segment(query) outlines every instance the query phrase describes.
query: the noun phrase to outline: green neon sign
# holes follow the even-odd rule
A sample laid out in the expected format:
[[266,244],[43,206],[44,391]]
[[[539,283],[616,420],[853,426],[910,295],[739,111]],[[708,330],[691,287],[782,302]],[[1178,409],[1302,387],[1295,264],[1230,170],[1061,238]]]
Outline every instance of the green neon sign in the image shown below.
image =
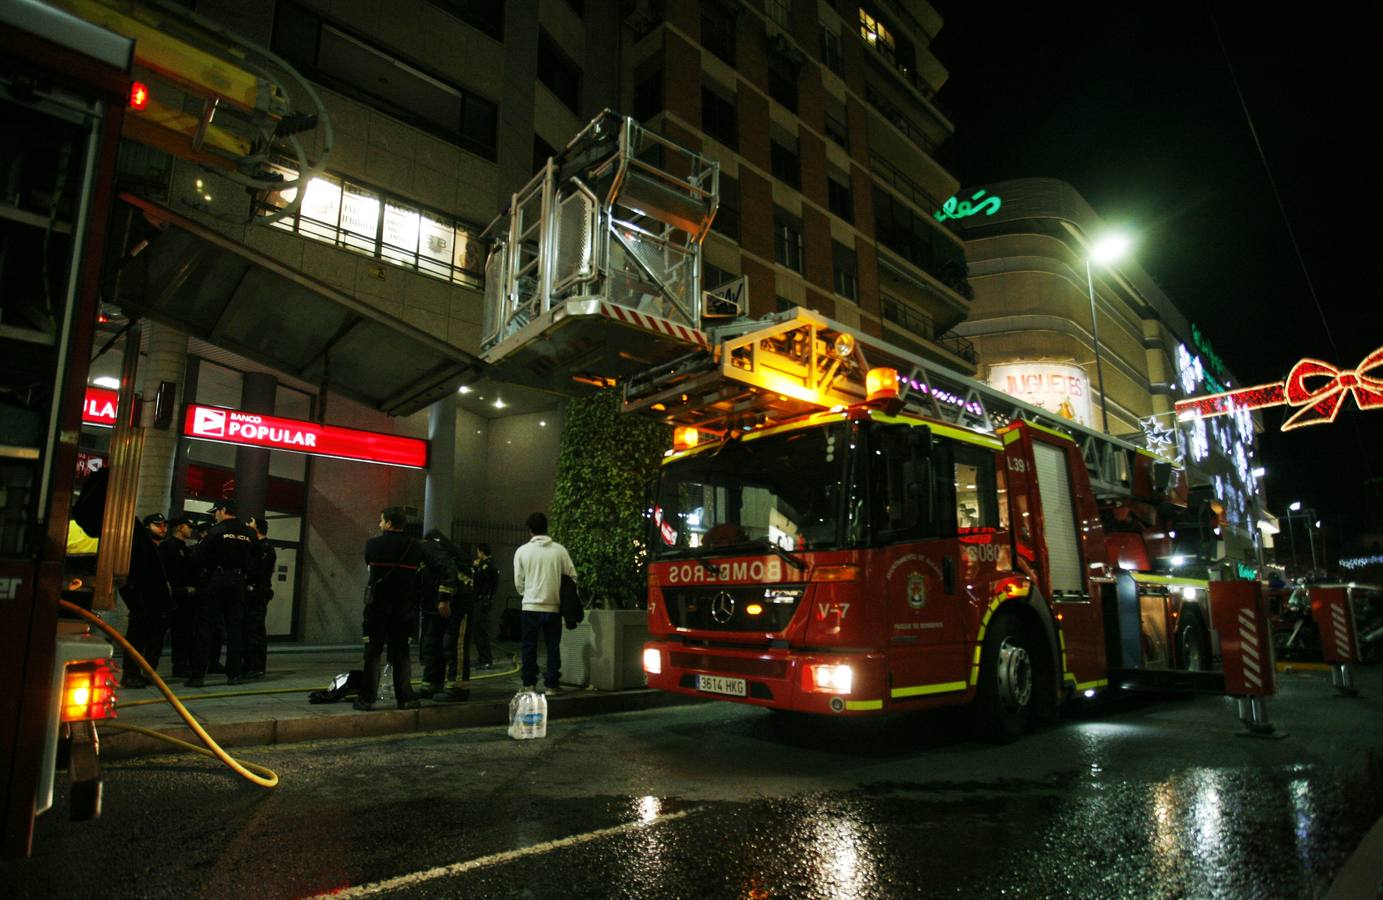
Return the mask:
[[948,220],[960,220],[983,212],[987,216],[991,216],[1001,208],[1002,200],[997,196],[986,196],[986,190],[979,190],[968,200],[960,200],[955,196],[950,197],[934,215],[935,221],[944,222]]
[[1195,345],[1221,378],[1225,377],[1226,369],[1224,362],[1214,351],[1209,341],[1193,322],[1191,328],[1193,341]]

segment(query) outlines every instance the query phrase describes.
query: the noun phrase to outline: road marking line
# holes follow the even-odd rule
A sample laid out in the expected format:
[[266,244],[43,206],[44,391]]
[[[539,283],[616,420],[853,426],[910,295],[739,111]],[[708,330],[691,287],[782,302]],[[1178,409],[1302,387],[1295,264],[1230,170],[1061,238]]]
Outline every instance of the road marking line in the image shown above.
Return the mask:
[[386,880],[316,895],[313,899],[366,897],[390,891],[413,887],[429,881],[460,874],[567,847],[579,845],[604,837],[628,832],[683,818],[700,809],[694,808],[664,815],[541,843],[517,850],[513,850],[396,877]]

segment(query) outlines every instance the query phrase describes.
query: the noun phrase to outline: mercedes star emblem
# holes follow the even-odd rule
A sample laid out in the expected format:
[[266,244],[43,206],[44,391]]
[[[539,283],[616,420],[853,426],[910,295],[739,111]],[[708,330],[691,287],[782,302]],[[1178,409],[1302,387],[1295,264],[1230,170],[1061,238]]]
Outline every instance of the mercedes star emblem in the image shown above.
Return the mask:
[[735,598],[726,591],[721,591],[715,597],[712,605],[711,614],[715,622],[722,625],[728,623],[735,613]]

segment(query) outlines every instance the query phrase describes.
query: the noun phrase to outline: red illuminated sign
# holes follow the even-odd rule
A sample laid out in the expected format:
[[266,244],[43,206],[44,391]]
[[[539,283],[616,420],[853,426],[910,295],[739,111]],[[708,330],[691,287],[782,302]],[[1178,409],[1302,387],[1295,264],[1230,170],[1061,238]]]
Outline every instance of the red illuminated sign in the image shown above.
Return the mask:
[[118,391],[106,389],[87,386],[85,393],[82,414],[82,424],[113,427],[117,422]]
[[1382,347],[1369,354],[1355,370],[1341,370],[1326,362],[1310,358],[1302,359],[1293,367],[1285,381],[1179,401],[1175,405],[1178,420],[1186,420],[1286,404],[1297,409],[1283,424],[1281,430],[1287,431],[1306,426],[1332,423],[1349,396],[1360,410],[1383,409],[1383,351]]
[[255,413],[193,404],[187,407],[182,434],[186,437],[238,445],[261,447],[321,456],[414,468],[425,468],[427,464],[427,442],[419,439],[337,427]]

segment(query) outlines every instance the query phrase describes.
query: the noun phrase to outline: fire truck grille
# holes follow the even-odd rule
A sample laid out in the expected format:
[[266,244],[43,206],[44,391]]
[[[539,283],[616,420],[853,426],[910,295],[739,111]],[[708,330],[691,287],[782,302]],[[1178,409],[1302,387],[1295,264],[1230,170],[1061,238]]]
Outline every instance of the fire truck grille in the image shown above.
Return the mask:
[[708,672],[755,676],[780,679],[786,677],[787,663],[783,660],[723,656],[681,651],[671,651],[670,656],[671,664],[676,667],[703,670]]
[[804,593],[804,586],[751,586],[704,587],[692,589],[664,591],[665,603],[674,627],[712,631],[765,633],[780,632],[788,626]]

